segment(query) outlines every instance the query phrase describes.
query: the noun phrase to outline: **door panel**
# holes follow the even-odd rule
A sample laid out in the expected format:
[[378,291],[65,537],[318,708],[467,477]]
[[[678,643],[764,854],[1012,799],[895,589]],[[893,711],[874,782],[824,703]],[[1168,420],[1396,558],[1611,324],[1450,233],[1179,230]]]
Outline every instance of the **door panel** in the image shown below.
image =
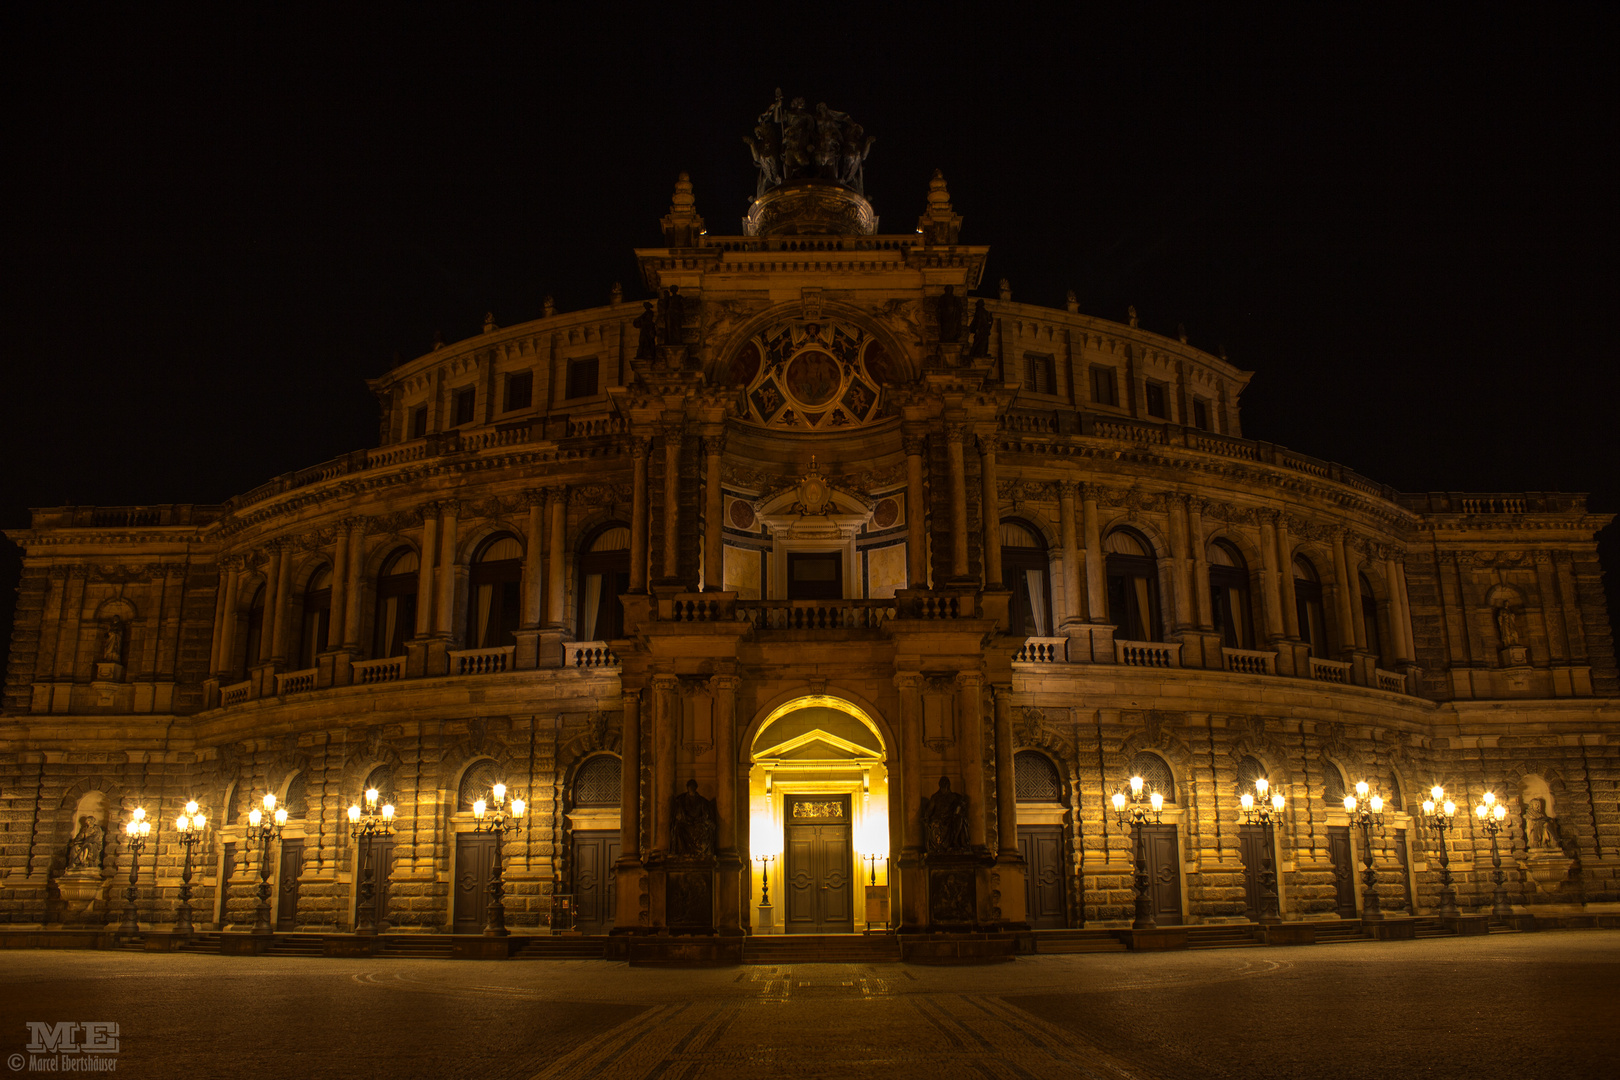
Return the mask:
[[1028,923],[1034,930],[1066,927],[1065,882],[1063,860],[1062,827],[1057,825],[1019,826],[1018,833],[1020,852],[1026,864],[1026,910]]
[[1149,880],[1149,896],[1154,919],[1160,925],[1179,925],[1183,922],[1179,874],[1179,853],[1176,827],[1172,825],[1144,825],[1143,833]]
[[1328,826],[1328,835],[1330,860],[1332,864],[1335,888],[1335,909],[1341,918],[1352,919],[1357,917],[1355,889],[1355,869],[1348,826]]
[[621,834],[615,831],[575,831],[573,853],[575,927],[587,934],[606,933],[614,925],[615,905],[615,881],[614,866],[619,856]]
[[[384,929],[388,908],[388,897],[391,874],[394,863],[395,840],[373,840],[370,846],[370,854],[374,892],[372,905],[373,917],[379,930]],[[359,895],[357,889],[356,898],[358,916]]]
[[1402,907],[1409,912],[1413,911],[1412,902],[1408,844],[1406,829],[1397,829],[1395,848],[1399,866]]
[[1249,919],[1258,921],[1264,912],[1264,890],[1261,877],[1267,855],[1266,851],[1264,826],[1244,824],[1239,826],[1240,852],[1245,871],[1245,913]]
[[488,834],[457,834],[456,876],[453,915],[453,933],[480,933],[485,922],[494,857],[494,837]]
[[784,836],[784,881],[785,901],[784,928],[787,933],[825,933],[854,932],[854,880],[852,839],[848,796],[787,796]]
[[280,868],[278,878],[278,912],[276,930],[281,931],[290,931],[296,928],[299,885],[299,879],[302,870],[304,839],[283,839],[280,846]]

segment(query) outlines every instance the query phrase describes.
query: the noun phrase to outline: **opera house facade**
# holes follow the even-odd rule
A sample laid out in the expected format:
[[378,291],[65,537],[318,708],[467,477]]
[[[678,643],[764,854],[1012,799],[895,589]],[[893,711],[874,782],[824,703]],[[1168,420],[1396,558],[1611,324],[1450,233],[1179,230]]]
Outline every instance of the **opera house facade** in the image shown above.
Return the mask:
[[[127,925],[126,881],[140,931],[172,926],[183,884],[197,930],[480,935],[498,914],[512,934],[572,933],[695,944],[786,934],[883,933],[939,939],[1150,923],[1162,927],[1480,913],[1552,916],[1620,910],[1616,665],[1594,536],[1609,521],[1570,493],[1404,493],[1346,468],[1244,434],[1240,404],[1251,372],[1138,324],[1023,303],[981,281],[989,248],[961,243],[962,219],[936,173],[914,226],[883,233],[860,182],[868,140],[844,114],[776,103],[755,135],[759,191],[738,229],[709,232],[684,174],[662,223],[663,246],[635,250],[647,297],[500,326],[402,363],[371,383],[382,412],[377,446],[285,474],[220,504],[47,508],[11,534],[25,555],[0,727],[0,917],[10,929]],[[395,810],[388,830],[362,846],[347,810],[370,788]],[[1261,778],[1282,801],[1269,827],[1238,801]],[[1382,800],[1377,828],[1364,829],[1344,798],[1363,783]],[[191,800],[207,825],[183,845],[174,820]],[[137,805],[152,824],[138,861],[125,826]],[[1131,776],[1158,802],[1131,821]]]

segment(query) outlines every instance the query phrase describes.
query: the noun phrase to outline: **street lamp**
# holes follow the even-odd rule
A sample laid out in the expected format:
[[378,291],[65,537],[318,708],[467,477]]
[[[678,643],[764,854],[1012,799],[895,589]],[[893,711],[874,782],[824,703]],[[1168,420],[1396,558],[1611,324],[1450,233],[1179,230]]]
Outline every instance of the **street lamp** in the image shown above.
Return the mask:
[[176,818],[177,838],[183,849],[183,864],[178,913],[174,929],[176,933],[188,935],[193,933],[191,904],[192,852],[194,845],[199,841],[206,826],[206,819],[195,800],[187,801],[184,812]]
[[1382,826],[1383,798],[1376,793],[1370,794],[1370,785],[1365,781],[1359,781],[1355,786],[1355,794],[1346,794],[1343,801],[1344,807],[1352,822],[1359,825],[1363,834],[1363,860],[1365,864],[1362,921],[1381,921],[1384,917],[1381,911],[1372,843],[1372,825]]
[[376,934],[375,887],[373,882],[372,843],[374,837],[392,835],[395,809],[391,802],[378,807],[379,791],[372,787],[364,792],[365,807],[352,803],[347,812],[352,836],[360,839],[362,876],[358,892],[359,917],[355,930],[355,934],[372,935]]
[[505,924],[502,852],[505,833],[515,828],[522,817],[526,806],[524,799],[514,797],[508,802],[506,784],[497,782],[492,789],[492,807],[482,798],[474,802],[475,832],[488,832],[494,836],[494,852],[492,874],[489,889],[491,898],[488,908],[484,936],[503,937],[509,934]]
[[262,799],[263,810],[255,806],[248,815],[249,823],[244,831],[248,852],[256,842],[260,846],[258,901],[252,934],[272,934],[269,876],[270,872],[269,854],[272,841],[279,840],[288,818],[287,810],[276,807],[276,796],[267,792]]
[[131,856],[127,894],[128,903],[124,919],[119,929],[120,934],[139,934],[139,929],[136,910],[138,865],[140,856],[151,830],[151,823],[147,820],[144,808],[137,806],[132,812],[131,820],[125,825],[126,847]]
[[759,929],[763,932],[768,932],[773,925],[772,910],[769,898],[769,871],[770,865],[776,858],[775,854],[754,855],[752,860],[761,864],[761,900],[758,906],[759,914]]
[[1285,801],[1281,793],[1269,793],[1269,781],[1264,777],[1259,777],[1254,781],[1255,793],[1244,792],[1240,794],[1240,804],[1245,824],[1262,826],[1264,847],[1260,878],[1263,894],[1262,912],[1258,921],[1262,924],[1276,924],[1281,922],[1277,881],[1274,865],[1274,824],[1281,816]]
[[1122,828],[1129,824],[1133,830],[1134,854],[1135,916],[1132,929],[1156,929],[1148,894],[1149,881],[1142,828],[1149,818],[1156,824],[1160,822],[1164,799],[1162,794],[1151,789],[1140,776],[1132,776],[1128,782],[1130,793],[1128,800],[1125,791],[1116,791],[1111,798],[1118,823]]
[[1507,816],[1507,807],[1502,803],[1497,801],[1493,791],[1485,791],[1483,801],[1475,808],[1482,827],[1490,837],[1494,888],[1493,916],[1505,920],[1513,914],[1508,902],[1497,837]]
[[1456,900],[1445,837],[1446,830],[1453,827],[1453,819],[1456,809],[1455,803],[1446,797],[1442,786],[1436,785],[1430,791],[1431,798],[1423,802],[1422,809],[1428,825],[1439,833],[1439,845],[1441,865],[1440,916],[1444,918],[1454,918],[1460,915]]

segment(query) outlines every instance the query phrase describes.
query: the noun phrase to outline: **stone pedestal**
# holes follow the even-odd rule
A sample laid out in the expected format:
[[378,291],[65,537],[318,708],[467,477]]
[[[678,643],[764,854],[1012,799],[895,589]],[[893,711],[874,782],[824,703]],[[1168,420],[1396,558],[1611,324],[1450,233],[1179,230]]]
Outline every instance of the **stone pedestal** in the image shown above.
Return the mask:
[[929,855],[924,857],[924,875],[927,891],[927,927],[930,932],[970,932],[979,929],[979,913],[982,909],[980,893],[983,866],[981,860],[970,854],[958,855]]
[[120,663],[111,662],[96,662],[94,682],[123,683],[125,676],[124,666]]
[[1574,860],[1558,852],[1547,850],[1533,850],[1524,861],[1525,872],[1536,890],[1536,895],[1531,901],[1553,902],[1564,899],[1566,894],[1572,890],[1571,874],[1575,865]]
[[1527,648],[1523,646],[1516,645],[1502,647],[1499,651],[1500,660],[1503,667],[1523,667],[1528,665]]
[[62,922],[73,924],[101,923],[106,921],[107,913],[102,905],[112,879],[99,870],[87,869],[63,872],[56,880],[56,886],[64,905]]
[[622,857],[614,867],[615,879],[615,924],[613,933],[620,934],[646,931],[650,929],[648,875],[640,859],[632,857]]
[[653,894],[655,901],[661,900],[662,920],[655,920],[671,933],[690,934],[709,934],[715,930],[715,861],[711,859],[666,859],[656,871],[649,874],[654,883]]
[[1115,627],[1109,624],[1100,624],[1065,621],[1059,632],[1068,638],[1068,660],[1072,663],[1115,663],[1114,639]]
[[1220,636],[1212,632],[1193,629],[1182,629],[1166,635],[1166,641],[1181,643],[1180,661],[1183,668],[1223,669],[1224,661]]
[[1000,853],[989,871],[987,906],[990,921],[1000,929],[1022,930],[1028,928],[1025,891],[1027,866],[1018,850]]

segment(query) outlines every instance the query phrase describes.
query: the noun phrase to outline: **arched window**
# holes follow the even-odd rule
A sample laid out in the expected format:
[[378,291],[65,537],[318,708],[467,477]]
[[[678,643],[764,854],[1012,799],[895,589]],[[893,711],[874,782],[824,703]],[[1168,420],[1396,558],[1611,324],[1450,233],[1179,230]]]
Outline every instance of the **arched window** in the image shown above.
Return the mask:
[[1249,589],[1249,574],[1243,557],[1233,545],[1224,540],[1215,540],[1208,548],[1210,590],[1214,627],[1221,636],[1223,645],[1230,648],[1253,649],[1254,645],[1253,623]]
[[1392,772],[1388,778],[1388,789],[1387,806],[1392,810],[1398,811],[1403,809],[1403,796],[1398,777]]
[[246,678],[246,672],[259,662],[263,643],[265,604],[265,587],[262,583],[255,591],[249,606],[244,637],[245,646],[243,674]]
[[1116,638],[1134,641],[1161,641],[1157,567],[1150,548],[1140,536],[1129,530],[1116,529],[1104,540],[1109,618],[1116,628]]
[[381,658],[405,655],[405,642],[415,635],[417,589],[420,563],[416,552],[408,548],[401,548],[390,555],[383,565],[377,581],[372,658]]
[[366,790],[374,788],[379,792],[378,805],[392,803],[398,807],[393,770],[390,765],[379,765],[370,772],[361,788],[361,799]]
[[288,784],[280,805],[285,808],[289,819],[302,819],[306,817],[308,809],[305,771],[301,771],[292,777]]
[[579,640],[613,640],[624,636],[623,610],[620,598],[629,588],[629,569],[630,529],[622,524],[611,524],[598,529],[591,537],[579,560],[579,577],[577,625]]
[[1045,544],[1038,532],[1024,523],[1014,520],[1004,520],[1000,527],[1004,581],[1011,591],[1009,629],[1011,633],[1032,636],[1049,636],[1053,631],[1048,555]]
[[574,779],[574,806],[581,808],[608,808],[620,806],[622,794],[621,787],[621,759],[611,754],[598,754],[587,759],[580,767]]
[[475,554],[469,577],[469,598],[465,641],[468,648],[491,648],[515,644],[514,631],[519,628],[521,617],[521,584],[524,552],[519,541],[510,534],[502,533],[487,539]]
[[1322,762],[1324,777],[1324,798],[1331,808],[1341,806],[1347,791],[1343,773],[1337,764],[1324,758]]
[[1145,783],[1144,791],[1157,791],[1163,796],[1166,803],[1175,803],[1175,786],[1170,768],[1163,758],[1153,752],[1143,751],[1135,755],[1131,764],[1130,776],[1141,776]]
[[1046,755],[1038,751],[1025,750],[1016,752],[1014,757],[1015,773],[1015,800],[1022,803],[1058,803],[1062,801],[1063,788],[1057,767]]
[[297,662],[297,670],[316,667],[316,657],[326,648],[331,616],[331,575],[329,566],[321,566],[311,576],[304,590]]
[[1379,625],[1378,604],[1370,582],[1364,573],[1358,573],[1361,613],[1365,629],[1367,651],[1371,653],[1377,663],[1383,663],[1385,659]]
[[458,799],[457,803],[459,811],[470,813],[476,800],[481,799],[490,800],[494,784],[501,781],[495,761],[485,759],[477,762],[466,770],[462,777],[458,790]]
[[1304,555],[1296,555],[1293,561],[1296,607],[1300,636],[1310,647],[1312,655],[1321,658],[1327,657],[1326,627],[1323,604],[1323,592],[1319,576],[1311,562]]
[[1253,792],[1255,781],[1264,778],[1269,779],[1267,771],[1262,763],[1253,756],[1246,755],[1240,760],[1236,773],[1236,787],[1239,795]]

